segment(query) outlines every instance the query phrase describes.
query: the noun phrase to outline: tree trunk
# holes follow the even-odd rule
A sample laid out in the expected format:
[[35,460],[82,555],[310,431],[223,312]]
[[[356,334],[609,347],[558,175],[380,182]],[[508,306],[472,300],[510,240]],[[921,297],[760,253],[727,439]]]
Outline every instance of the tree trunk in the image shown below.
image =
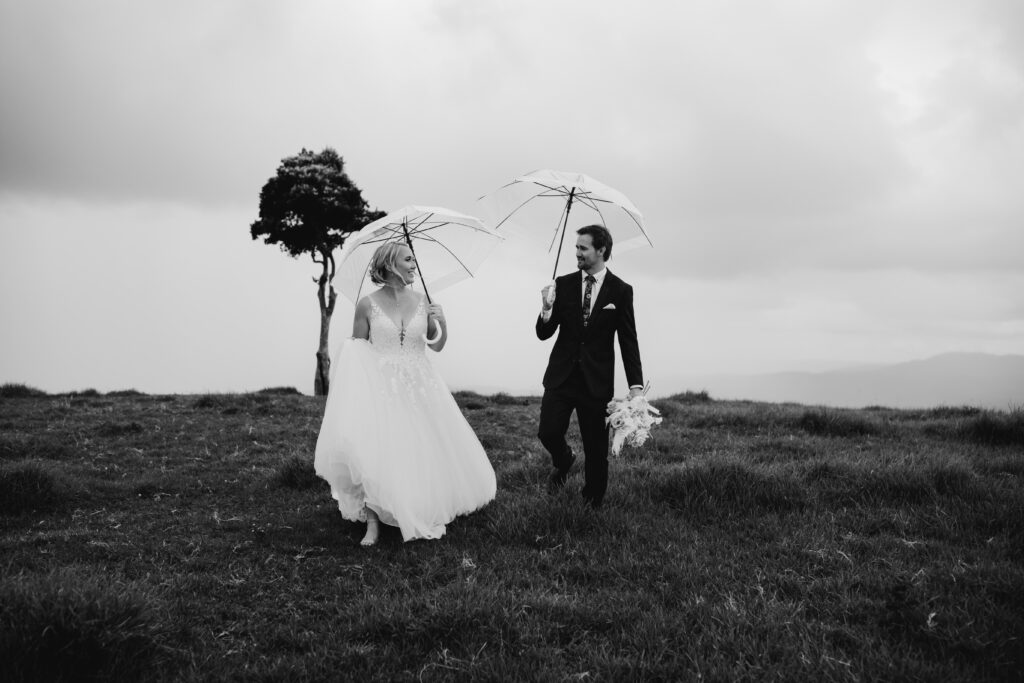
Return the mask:
[[317,396],[326,396],[329,390],[329,378],[331,361],[328,348],[328,333],[330,322],[330,317],[323,308],[321,311],[321,322],[320,341],[318,349],[316,353],[316,372],[314,384],[314,394]]
[[317,279],[318,289],[317,293],[320,310],[320,326],[319,345],[316,354],[316,371],[314,383],[314,395],[319,396],[325,396],[329,393],[331,359],[329,353],[329,330],[337,296],[333,286],[329,283],[333,278],[334,263],[332,255],[328,252],[323,254],[323,261],[314,261],[323,265],[322,275]]

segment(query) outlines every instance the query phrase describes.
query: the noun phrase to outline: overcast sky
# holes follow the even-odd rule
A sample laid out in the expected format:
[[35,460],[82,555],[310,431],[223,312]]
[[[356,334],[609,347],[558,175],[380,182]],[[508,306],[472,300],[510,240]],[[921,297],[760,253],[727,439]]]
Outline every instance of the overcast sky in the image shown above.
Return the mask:
[[[296,260],[249,237],[260,189],[284,157],[309,149],[335,148],[371,206],[387,210],[422,203],[476,214],[476,198],[539,167],[585,173],[625,193],[642,211],[655,247],[613,257],[609,268],[634,286],[644,369],[657,395],[689,388],[686,378],[705,373],[821,369],[860,363],[899,362],[951,351],[1024,353],[1024,8],[1018,0],[605,2],[365,1],[347,2],[0,0],[0,382],[22,382],[50,391],[133,388],[149,392],[244,391],[285,384],[311,393],[319,320],[311,260]],[[533,321],[551,265],[540,246],[510,240],[487,262],[478,277],[438,294],[450,321],[451,341],[436,360],[452,388],[537,394],[550,343],[535,339]],[[351,333],[352,305],[339,299],[331,344]]]

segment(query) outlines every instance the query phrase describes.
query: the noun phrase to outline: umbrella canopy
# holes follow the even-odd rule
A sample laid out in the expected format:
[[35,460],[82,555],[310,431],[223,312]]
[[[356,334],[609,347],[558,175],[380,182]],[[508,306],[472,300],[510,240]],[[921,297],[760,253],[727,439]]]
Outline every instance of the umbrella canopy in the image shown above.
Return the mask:
[[478,205],[486,223],[502,233],[532,235],[543,235],[549,252],[556,248],[555,274],[566,232],[590,224],[603,224],[612,234],[615,253],[621,253],[637,247],[653,245],[645,229],[643,217],[639,210],[624,194],[584,174],[549,170],[538,170],[516,178],[512,182],[478,199]]
[[471,276],[503,236],[483,224],[478,218],[443,208],[411,205],[390,213],[366,226],[347,239],[338,258],[338,269],[335,283],[342,293],[354,303],[373,286],[368,276],[369,265],[373,254],[380,245],[389,242],[400,242],[409,245],[416,258],[418,272],[429,301],[431,289],[436,292]]

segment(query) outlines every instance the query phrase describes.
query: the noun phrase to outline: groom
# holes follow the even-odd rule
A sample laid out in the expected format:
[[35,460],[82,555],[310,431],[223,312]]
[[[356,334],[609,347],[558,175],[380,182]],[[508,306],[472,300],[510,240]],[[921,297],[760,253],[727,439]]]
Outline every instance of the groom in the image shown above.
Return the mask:
[[575,457],[565,438],[572,412],[576,411],[585,456],[583,497],[594,508],[600,507],[607,487],[608,465],[608,437],[605,422],[607,405],[614,395],[615,334],[618,338],[631,397],[642,393],[643,377],[635,324],[632,287],[604,267],[612,252],[612,236],[603,225],[590,225],[577,230],[576,253],[578,271],[561,277],[542,290],[542,310],[535,324],[538,339],[546,340],[559,331],[543,379],[544,392],[542,401],[538,437],[551,456],[554,468],[549,477],[549,490],[555,490],[564,486]]

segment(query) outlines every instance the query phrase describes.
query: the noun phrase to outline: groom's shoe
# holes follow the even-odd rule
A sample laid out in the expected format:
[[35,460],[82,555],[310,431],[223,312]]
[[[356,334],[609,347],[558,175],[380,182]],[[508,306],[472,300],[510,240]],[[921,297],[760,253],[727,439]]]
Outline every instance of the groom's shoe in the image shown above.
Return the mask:
[[563,488],[566,482],[569,473],[568,469],[564,470],[562,469],[554,468],[548,478],[548,489],[549,493],[554,493]]
[[569,452],[569,465],[564,468],[553,468],[548,478],[548,492],[553,493],[563,488],[568,477],[572,464],[575,458],[570,450]]

